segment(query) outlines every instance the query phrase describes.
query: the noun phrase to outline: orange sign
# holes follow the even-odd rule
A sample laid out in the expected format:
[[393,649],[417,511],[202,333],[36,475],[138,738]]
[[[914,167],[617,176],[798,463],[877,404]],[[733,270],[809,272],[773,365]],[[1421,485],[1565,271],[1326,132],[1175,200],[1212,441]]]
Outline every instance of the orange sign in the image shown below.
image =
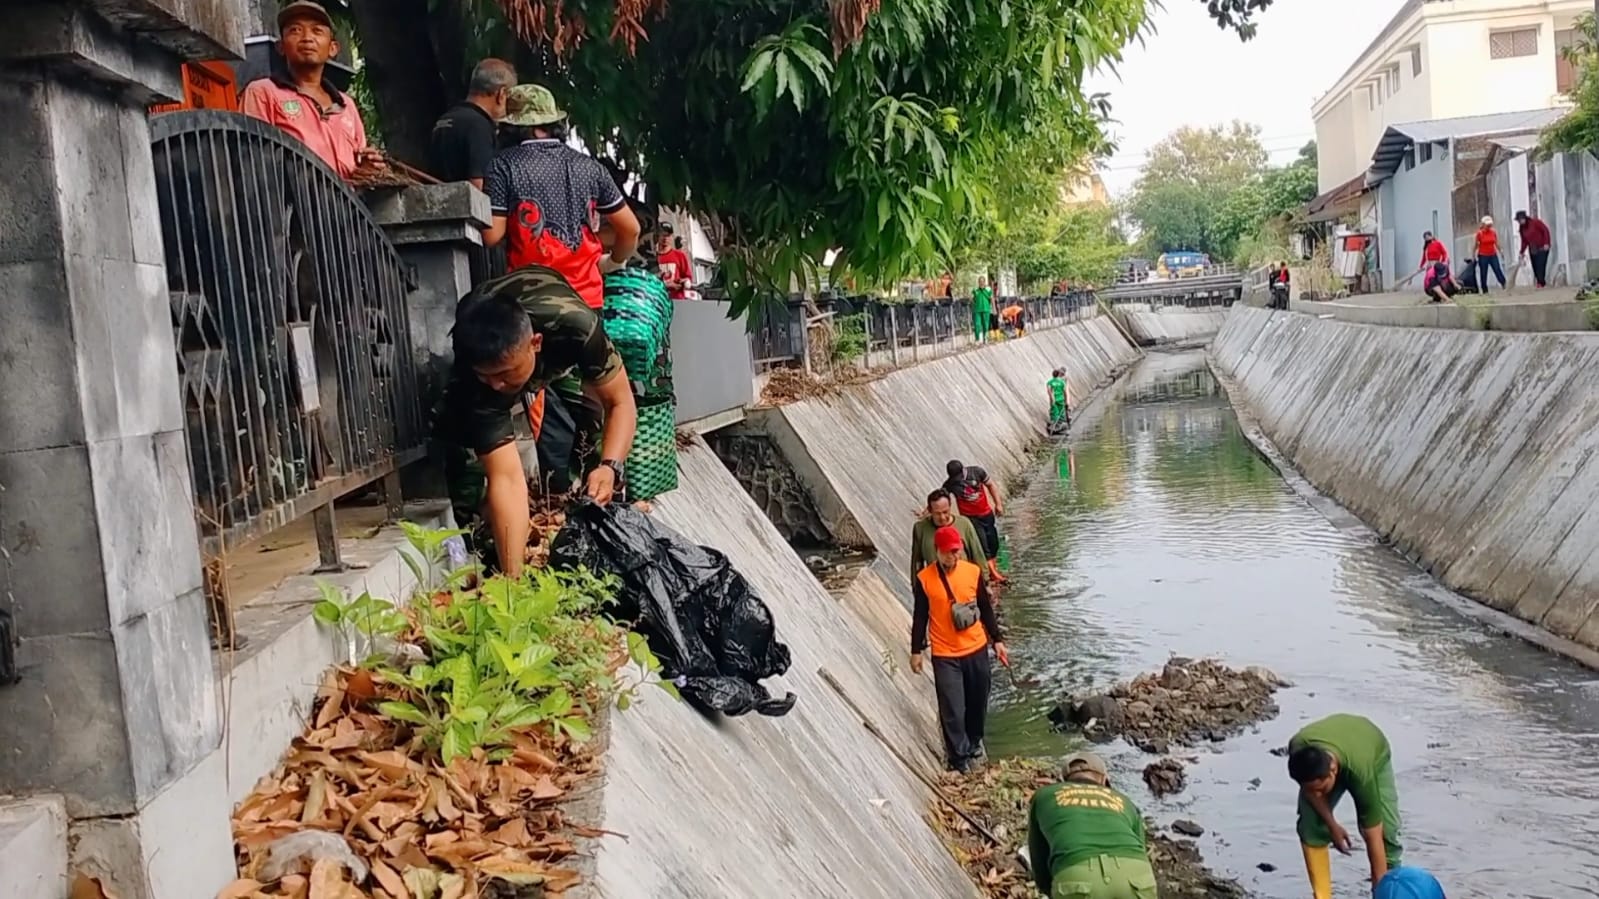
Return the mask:
[[184,96],[182,102],[152,106],[149,111],[155,113],[186,109],[212,109],[235,111],[239,109],[235,77],[232,70],[227,64],[220,62],[193,62],[182,65]]

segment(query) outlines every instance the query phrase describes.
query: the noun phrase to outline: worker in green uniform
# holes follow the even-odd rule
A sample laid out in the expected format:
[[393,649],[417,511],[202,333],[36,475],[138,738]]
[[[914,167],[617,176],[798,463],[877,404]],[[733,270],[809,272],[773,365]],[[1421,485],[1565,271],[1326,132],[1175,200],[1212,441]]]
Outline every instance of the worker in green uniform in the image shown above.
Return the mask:
[[1108,785],[1108,770],[1102,758],[1086,751],[1069,757],[1064,765],[1064,782],[1039,789],[1030,801],[1028,855],[1036,885],[1045,897],[1060,899],[1157,899],[1157,880],[1147,854],[1144,822],[1140,811],[1128,797]]
[[1063,369],[1057,369],[1052,372],[1052,377],[1047,383],[1050,399],[1050,414],[1049,421],[1051,425],[1058,426],[1062,424],[1069,425],[1069,412],[1067,394],[1067,384],[1064,378],[1065,373]]
[[986,277],[981,277],[973,295],[972,306],[973,318],[974,340],[978,342],[984,341],[992,326],[993,304],[993,294],[987,283]]
[[1351,850],[1350,836],[1335,820],[1333,811],[1346,792],[1352,797],[1370,866],[1371,883],[1375,887],[1390,869],[1401,865],[1400,814],[1389,743],[1379,728],[1365,717],[1337,713],[1303,727],[1290,741],[1288,763],[1290,776],[1300,785],[1297,829],[1315,899],[1332,899],[1329,844],[1347,855]]
[[972,522],[955,511],[954,498],[943,487],[929,493],[925,512],[913,525],[911,540],[911,558],[910,577],[914,580],[919,572],[938,558],[935,537],[937,530],[946,527],[954,527],[961,536],[966,560],[986,570],[987,560],[982,541]]

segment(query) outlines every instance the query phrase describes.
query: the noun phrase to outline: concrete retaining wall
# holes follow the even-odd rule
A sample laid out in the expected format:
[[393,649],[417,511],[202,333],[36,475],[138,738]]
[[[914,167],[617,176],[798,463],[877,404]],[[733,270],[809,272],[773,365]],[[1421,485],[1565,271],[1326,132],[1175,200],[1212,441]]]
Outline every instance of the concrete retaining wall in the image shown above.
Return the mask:
[[1049,405],[1045,385],[1055,367],[1066,368],[1075,405],[1140,355],[1109,318],[1102,317],[1062,328],[1036,331],[1020,339],[897,371],[877,381],[845,389],[832,396],[752,413],[753,425],[766,431],[809,488],[819,514],[840,543],[873,546],[908,590],[909,527],[925,503],[926,493],[943,483],[945,464],[953,458],[985,467],[999,482],[1023,469],[1030,446],[1042,437]]
[[[761,592],[794,659],[790,672],[772,685],[797,693],[799,702],[786,717],[713,720],[651,688],[629,710],[612,715],[602,804],[604,828],[628,836],[603,838],[596,846],[595,891],[608,899],[748,899],[752,897],[975,897],[970,881],[923,819],[931,797],[925,786],[862,726],[855,714],[822,680],[817,669],[826,667],[890,739],[929,774],[933,769],[930,716],[935,706],[929,677],[910,675],[903,656],[909,620],[890,591],[877,587],[870,569],[842,603],[824,590],[709,448],[699,441],[680,455],[680,488],[657,501],[656,517],[692,539],[722,549]],[[889,657],[879,636],[897,629],[896,655]]]
[[1381,327],[1235,307],[1212,347],[1215,366],[1234,380],[1234,399],[1253,413],[1264,432],[1309,481],[1347,507],[1455,590],[1591,648],[1599,644],[1599,333],[1526,334]]
[[1419,328],[1481,329],[1483,325],[1479,311],[1485,315],[1490,329],[1498,331],[1529,332],[1585,331],[1590,329],[1584,304],[1579,302],[1491,301],[1469,296],[1458,298],[1458,303],[1449,305],[1423,303],[1418,292],[1413,303],[1405,305],[1363,305],[1357,297],[1348,302],[1293,300],[1290,304],[1291,311],[1321,316],[1330,316],[1340,321],[1367,324]]
[[1207,340],[1219,332],[1226,315],[1225,309],[1189,309],[1182,307],[1128,308],[1122,317],[1130,333],[1140,345],[1158,345],[1184,343]]

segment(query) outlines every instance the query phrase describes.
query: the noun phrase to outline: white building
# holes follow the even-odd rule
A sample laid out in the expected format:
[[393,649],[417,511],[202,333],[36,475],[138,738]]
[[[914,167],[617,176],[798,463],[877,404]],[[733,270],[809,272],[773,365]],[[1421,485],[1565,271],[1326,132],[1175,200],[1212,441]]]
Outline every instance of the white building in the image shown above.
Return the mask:
[[1393,125],[1550,108],[1563,104],[1574,73],[1558,51],[1572,41],[1575,19],[1594,10],[1593,0],[1405,0],[1397,14],[1312,108],[1318,147],[1318,188],[1325,194],[1366,172],[1382,137]]

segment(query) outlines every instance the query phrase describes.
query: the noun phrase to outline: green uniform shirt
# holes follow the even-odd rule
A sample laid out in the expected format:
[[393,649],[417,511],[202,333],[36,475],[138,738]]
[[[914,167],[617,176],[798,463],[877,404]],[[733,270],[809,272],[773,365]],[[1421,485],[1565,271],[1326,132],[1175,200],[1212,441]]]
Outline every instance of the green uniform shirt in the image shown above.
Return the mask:
[[[918,573],[938,558],[934,539],[937,529],[930,517],[923,517],[913,525],[910,574],[913,584]],[[967,560],[983,569],[987,561],[982,548],[982,544],[971,521],[962,515],[956,514],[952,525],[962,536]]]
[[528,265],[479,285],[461,301],[458,309],[490,296],[510,296],[526,311],[535,334],[543,336],[531,378],[517,394],[500,394],[481,382],[468,366],[455,364],[445,393],[439,425],[447,441],[484,453],[513,440],[511,413],[519,399],[573,374],[585,384],[602,384],[623,370],[622,362],[606,334],[600,318],[557,271],[543,266]]
[[974,312],[981,312],[986,314],[992,312],[992,299],[993,295],[990,288],[980,287],[975,289],[973,296],[973,300]]
[[1067,401],[1067,387],[1064,379],[1056,377],[1049,380],[1047,385],[1052,401],[1058,404],[1065,405]]
[[1368,828],[1384,822],[1384,814],[1388,803],[1382,792],[1383,777],[1392,778],[1390,744],[1378,727],[1366,718],[1347,714],[1336,714],[1307,725],[1292,738],[1289,744],[1290,753],[1311,745],[1331,751],[1340,764],[1334,789],[1347,791],[1355,803],[1360,828]]
[[1038,887],[1048,896],[1054,875],[1072,866],[1100,856],[1147,860],[1145,828],[1141,813],[1129,798],[1112,788],[1084,783],[1066,782],[1039,789],[1031,799],[1029,814],[1029,855]]

